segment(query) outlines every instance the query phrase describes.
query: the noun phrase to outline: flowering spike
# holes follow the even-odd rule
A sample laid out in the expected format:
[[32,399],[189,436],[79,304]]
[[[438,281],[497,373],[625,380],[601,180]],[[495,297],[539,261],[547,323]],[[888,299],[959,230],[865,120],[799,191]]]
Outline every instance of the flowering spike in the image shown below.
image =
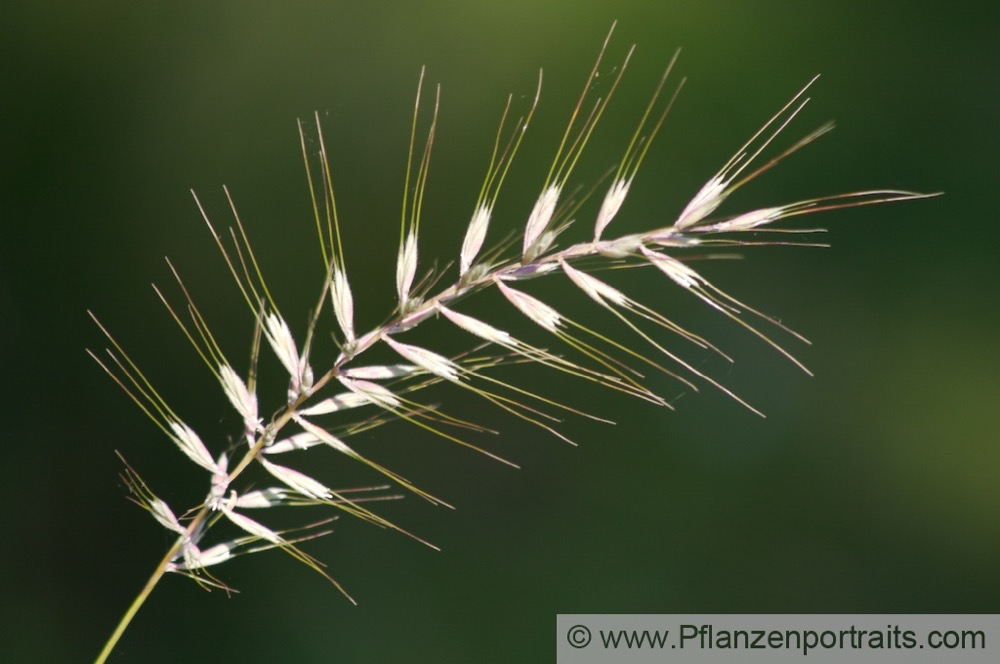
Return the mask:
[[[405,423],[516,468],[514,464],[462,438],[497,433],[493,429],[447,413],[442,407],[415,399],[412,393],[445,380],[566,441],[550,408],[602,422],[611,422],[491,375],[491,369],[505,363],[535,363],[671,410],[674,405],[645,385],[648,367],[664,372],[694,392],[704,380],[759,415],[756,409],[653,338],[644,329],[648,323],[732,362],[731,358],[706,340],[594,276],[596,269],[652,265],[681,287],[803,366],[752,324],[754,315],[804,340],[783,325],[717,288],[685,262],[689,258],[715,258],[711,248],[769,243],[733,236],[738,233],[810,232],[814,229],[766,229],[780,219],[822,211],[933,196],[895,190],[869,190],[775,205],[717,219],[710,218],[732,192],[832,129],[826,124],[772,157],[759,157],[807,103],[805,87],[744,144],[682,209],[672,225],[605,239],[609,226],[619,215],[641,164],[678,94],[662,105],[658,102],[674,60],[663,74],[618,164],[596,216],[591,238],[555,246],[595,188],[566,187],[635,50],[608,76],[599,70],[609,42],[605,40],[573,110],[519,240],[509,238],[487,253],[482,251],[501,188],[539,100],[541,75],[530,111],[506,130],[513,95],[508,97],[488,165],[458,257],[458,280],[438,286],[446,268],[417,283],[419,228],[439,110],[440,87],[422,153],[415,152],[418,115],[415,107],[406,167],[395,279],[398,306],[382,324],[356,336],[353,297],[347,275],[328,156],[317,120],[319,170],[310,169],[306,136],[299,131],[326,277],[300,348],[276,306],[229,193],[236,227],[228,232],[236,247],[228,251],[196,197],[197,204],[255,322],[245,377],[236,373],[175,269],[170,265],[186,300],[186,308],[175,310],[157,288],[156,292],[241,417],[247,449],[216,443],[227,450],[214,461],[207,445],[187,426],[110,334],[95,320],[111,344],[108,360],[88,351],[100,366],[187,457],[207,473],[208,494],[179,520],[126,463],[125,481],[136,502],[174,535],[171,547],[97,660],[104,663],[124,628],[164,572],[179,572],[209,587],[226,587],[204,570],[240,554],[279,548],[336,584],[317,562],[294,545],[325,533],[325,520],[296,529],[275,531],[242,514],[242,510],[321,504],[408,534],[358,503],[399,496],[358,497],[352,490],[337,492],[315,477],[271,461],[276,455],[325,445],[366,465],[433,503],[447,505],[361,454],[343,441],[391,421]],[[561,314],[552,307],[512,285],[560,271],[597,304],[684,371],[679,375],[607,333]],[[449,308],[459,300],[492,288],[569,350],[571,359],[518,339],[503,330]],[[450,357],[399,340],[404,332],[442,317],[498,349],[479,347]],[[286,402],[258,406],[258,384],[271,368],[259,361],[264,337],[290,378]],[[316,375],[309,363],[312,348],[322,354],[328,326],[321,320],[328,291],[339,332],[333,333],[340,352]],[[255,490],[236,482],[256,462],[281,485]],[[205,541],[210,527],[227,520],[244,532],[222,543]],[[404,359],[395,365],[358,357],[381,342]],[[376,407],[335,419],[329,430],[312,422],[311,418],[364,406]],[[419,108],[424,71],[416,99]],[[587,99],[597,89],[601,98]]]

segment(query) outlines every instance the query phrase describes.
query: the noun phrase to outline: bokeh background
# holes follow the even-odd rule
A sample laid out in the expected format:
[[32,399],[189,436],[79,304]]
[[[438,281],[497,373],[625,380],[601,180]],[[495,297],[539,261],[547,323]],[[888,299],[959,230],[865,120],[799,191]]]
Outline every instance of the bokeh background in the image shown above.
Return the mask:
[[[789,345],[817,376],[809,379],[775,353],[646,270],[615,282],[721,343],[738,359],[733,366],[696,354],[696,361],[767,413],[762,421],[711,389],[687,395],[666,381],[657,383],[679,406],[671,413],[523,367],[504,374],[618,422],[614,427],[567,420],[576,449],[450,391],[427,397],[505,431],[487,445],[522,464],[517,472],[399,425],[382,427],[354,443],[459,509],[450,512],[411,498],[382,506],[384,514],[443,548],[438,554],[399,535],[341,519],[334,535],[307,546],[360,601],[354,608],[317,576],[276,552],[243,558],[217,570],[241,594],[205,593],[189,581],[170,577],[157,589],[119,645],[112,661],[550,661],[557,612],[995,612],[1000,610],[1000,370],[996,202],[1000,79],[995,16],[914,2],[513,2],[6,3],[0,25],[0,192],[0,311],[4,479],[0,659],[65,663],[92,659],[168,544],[166,533],[124,498],[117,449],[177,511],[204,494],[203,479],[83,353],[105,344],[84,311],[96,310],[178,412],[217,446],[238,430],[236,418],[147,285],[171,283],[162,256],[172,257],[231,357],[245,357],[252,325],[187,192],[195,188],[221,226],[228,219],[221,184],[230,186],[278,300],[300,331],[321,279],[294,120],[320,112],[333,162],[360,328],[375,324],[392,308],[395,237],[410,115],[419,67],[442,86],[442,107],[423,227],[422,257],[456,257],[506,94],[526,108],[540,66],[546,71],[541,106],[497,209],[494,228],[520,226],[537,194],[564,122],[611,20],[620,19],[605,72],[636,42],[634,62],[573,179],[589,185],[618,159],[639,113],[674,48],[684,47],[678,70],[689,79],[614,228],[624,233],[666,223],[747,137],[815,73],[824,74],[785,143],[834,118],[837,130],[736,195],[725,211],[874,186],[948,192],[934,200],[827,214],[807,220],[829,228],[830,249],[766,249],[701,267],[719,285],[808,335],[814,346]],[[300,465],[340,487],[376,482],[377,477],[318,452]],[[567,313],[605,325],[604,316],[564,283],[534,288]],[[439,326],[424,341],[438,350],[458,350],[468,341]],[[498,322],[511,317],[498,301],[486,296],[466,309]],[[277,365],[264,366],[280,395]]]

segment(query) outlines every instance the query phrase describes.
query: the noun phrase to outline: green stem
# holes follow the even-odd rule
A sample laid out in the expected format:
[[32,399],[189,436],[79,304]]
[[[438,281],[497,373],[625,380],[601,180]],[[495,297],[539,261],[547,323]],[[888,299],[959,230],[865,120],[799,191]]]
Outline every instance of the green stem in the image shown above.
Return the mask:
[[182,535],[169,550],[156,568],[144,587],[134,600],[124,615],[111,636],[105,644],[103,649],[95,661],[95,664],[103,664],[107,659],[138,611],[165,573],[168,564],[178,552],[184,539]]

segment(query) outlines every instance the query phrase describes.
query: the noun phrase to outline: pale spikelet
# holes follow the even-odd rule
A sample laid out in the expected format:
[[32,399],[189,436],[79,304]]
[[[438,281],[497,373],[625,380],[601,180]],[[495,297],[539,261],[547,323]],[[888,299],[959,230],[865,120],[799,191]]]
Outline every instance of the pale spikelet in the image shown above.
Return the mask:
[[559,185],[553,184],[546,188],[544,192],[540,195],[531,212],[524,231],[522,255],[527,257],[552,220],[561,191]]
[[[716,210],[730,193],[742,183],[736,181],[740,175],[780,133],[805,105],[809,100],[798,101],[818,77],[814,77],[780,110],[765,123],[729,161],[722,169],[705,184],[683,210],[674,224],[675,229],[682,230],[691,228],[705,219]],[[750,175],[741,182],[749,180],[777,163],[784,157],[796,151],[831,130],[833,125],[828,123],[805,137]],[[777,128],[761,140],[759,145],[754,145],[774,123],[778,123]]]
[[288,490],[280,487],[271,487],[269,488],[251,491],[237,497],[233,506],[236,508],[247,509],[260,509],[269,508],[281,505],[288,501]]
[[266,337],[274,352],[291,377],[287,400],[291,403],[304,394],[308,394],[313,384],[313,372],[305,357],[300,355],[290,330],[285,320],[275,313],[269,313],[265,318]]
[[[296,541],[310,539],[314,536],[325,534],[324,532],[290,541],[259,524],[255,526],[248,520],[241,523],[261,533],[243,536],[232,540],[220,543],[200,551],[195,547],[189,547],[188,554],[182,562],[174,561],[168,563],[167,570],[173,572],[196,572],[188,575],[204,583],[205,568],[217,565],[232,559],[241,554],[255,553],[278,548],[284,549],[303,562],[310,563],[307,557],[291,545]],[[276,542],[264,536],[260,528],[278,537]],[[223,588],[220,583],[208,583]],[[237,514],[236,519],[247,518]],[[241,529],[248,532],[241,524]]]
[[717,209],[724,199],[728,183],[722,176],[713,176],[699,191],[685,207],[674,224],[675,228],[683,230],[697,224]]
[[[289,437],[281,439],[264,448],[264,453],[271,455],[284,453],[299,450],[304,450],[322,443],[322,441],[312,434],[308,432],[300,432]],[[362,400],[362,404],[367,402]]]
[[513,346],[515,341],[510,334],[475,318],[452,310],[439,304],[438,310],[449,320],[459,327],[487,341],[503,346]]
[[284,544],[284,540],[276,533],[256,521],[234,511],[230,509],[225,509],[221,511],[232,523],[248,533],[277,545]]
[[776,207],[764,208],[744,213],[725,221],[713,225],[713,229],[719,232],[738,231],[748,231],[763,225],[769,224],[783,217],[791,207],[789,206],[780,206]]
[[343,385],[369,402],[375,405],[392,410],[400,407],[400,401],[393,393],[386,388],[378,384],[366,380],[354,379],[341,376],[337,378]]
[[532,279],[557,270],[557,265],[551,262],[545,263],[533,263],[523,264],[516,266],[504,271],[502,278],[506,281],[514,281]]
[[398,342],[385,335],[382,339],[405,359],[433,374],[450,381],[458,381],[459,371],[457,365],[448,359],[436,353],[419,347]]
[[348,368],[343,372],[346,377],[368,380],[384,380],[411,375],[418,369],[414,365],[395,364],[391,365],[376,365]]
[[219,369],[219,375],[226,395],[232,404],[243,418],[247,435],[251,434],[260,428],[260,421],[258,417],[258,408],[256,395],[251,393],[239,375],[227,365],[221,365]]
[[328,445],[339,452],[355,458],[360,457],[357,453],[339,439],[320,427],[299,416],[294,416],[293,419],[297,423],[309,434],[318,440]]
[[595,222],[594,241],[599,241],[605,229],[615,217],[619,211],[628,193],[631,181],[624,178],[620,178],[612,184],[603,201]]
[[590,297],[600,304],[604,304],[608,301],[619,306],[626,306],[628,299],[623,293],[590,275],[569,265],[565,260],[560,259],[560,264],[565,274],[582,290]]
[[494,280],[501,292],[517,309],[534,322],[550,332],[555,332],[562,321],[562,316],[551,307],[530,295],[507,286],[499,278]]
[[178,446],[190,459],[203,468],[211,472],[217,469],[209,451],[200,438],[190,427],[183,423],[171,421],[168,424],[173,433],[172,438]]
[[653,251],[643,247],[642,251],[643,255],[647,257],[653,265],[659,269],[677,284],[685,288],[690,288],[702,285],[704,281],[698,273],[691,268],[680,261],[670,256]]
[[197,556],[197,562],[192,565],[190,562],[186,561],[182,563],[171,563],[171,567],[173,571],[184,570],[198,570],[222,563],[234,558],[234,550],[240,545],[239,541],[232,541],[218,544],[199,552]]
[[859,206],[920,199],[932,197],[937,194],[925,194],[896,190],[870,190],[808,199],[778,206],[764,208],[740,214],[732,218],[698,227],[696,231],[712,233],[741,232],[750,231],[788,217],[828,210],[849,208]]
[[602,241],[595,244],[596,252],[605,257],[618,259],[630,257],[639,252],[643,244],[643,240],[636,236],[626,236],[610,241]]
[[265,316],[266,337],[275,354],[292,378],[298,378],[300,371],[300,357],[291,332],[286,322],[275,313],[270,313]]
[[329,499],[332,495],[331,490],[320,482],[299,471],[268,461],[261,457],[257,459],[269,473],[291,489],[309,498],[321,499]]
[[537,362],[556,370],[607,385],[603,377],[597,372],[590,372],[563,358],[553,355],[545,350],[520,341],[508,333],[473,317],[460,313],[439,305],[439,310],[447,319],[466,331],[486,341],[508,349],[520,356],[533,362]]
[[354,310],[352,293],[345,272],[338,266],[333,269],[333,278],[331,286],[331,297],[336,318],[343,334],[347,345],[352,344],[355,340],[354,324],[353,322]]
[[410,311],[400,318],[397,324],[393,326],[392,331],[397,332],[408,330],[420,324],[433,314],[433,309],[428,307],[421,307],[417,306],[414,311]]
[[156,520],[167,529],[179,534],[184,534],[185,530],[165,501],[155,497],[151,497],[148,502],[148,506],[149,510]]
[[464,276],[468,271],[477,257],[485,239],[491,216],[492,210],[487,203],[482,203],[473,215],[466,232],[460,252],[459,271],[460,277]]
[[417,268],[417,239],[415,233],[411,230],[408,234],[404,243],[400,248],[397,258],[396,282],[398,299],[401,308],[405,308],[409,298],[410,292]]
[[214,510],[219,509],[223,498],[229,489],[230,479],[228,472],[228,456],[224,451],[215,465],[210,482],[210,489],[209,496],[207,500],[208,505]]
[[204,567],[202,562],[203,556],[198,546],[187,537],[183,537],[182,549],[180,557],[184,561],[177,566],[184,569],[198,570]]
[[[183,560],[175,560],[168,563],[167,570],[173,572],[194,572],[199,575],[204,574],[205,568],[221,564],[236,557],[238,550],[254,542],[259,542],[261,538],[257,536],[246,536],[233,540],[217,544],[200,551],[196,546],[189,546],[185,548]],[[259,545],[247,552],[261,551],[277,545],[271,543],[264,545]]]
[[345,392],[323,400],[309,407],[303,408],[298,411],[302,415],[310,416],[326,414],[361,406],[369,403],[366,399],[353,392]]

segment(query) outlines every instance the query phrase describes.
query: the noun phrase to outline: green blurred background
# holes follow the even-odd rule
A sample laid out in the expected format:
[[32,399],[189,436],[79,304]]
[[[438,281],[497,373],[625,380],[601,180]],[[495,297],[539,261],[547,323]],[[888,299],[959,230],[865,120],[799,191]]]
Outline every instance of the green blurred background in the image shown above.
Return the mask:
[[[813,379],[648,271],[616,282],[722,344],[738,358],[735,366],[697,355],[698,363],[768,413],[762,421],[710,389],[680,398],[674,414],[524,368],[505,374],[619,422],[615,428],[567,421],[578,450],[450,391],[429,396],[506,432],[488,445],[524,466],[515,471],[396,425],[356,440],[357,446],[459,508],[449,512],[413,498],[385,505],[382,513],[444,548],[438,554],[398,535],[342,520],[332,536],[307,546],[361,603],[355,608],[312,573],[276,552],[240,559],[217,570],[241,594],[205,593],[188,581],[170,577],[157,589],[120,644],[112,661],[550,661],[557,612],[997,612],[1000,608],[1000,359],[997,304],[998,17],[910,2],[518,2],[6,3],[0,33],[3,261],[0,276],[5,482],[1,651],[5,661],[85,661],[94,656],[170,541],[163,530],[125,499],[116,448],[178,511],[205,493],[202,478],[83,353],[105,343],[84,312],[91,307],[107,323],[178,412],[215,444],[238,431],[237,421],[147,285],[171,283],[162,256],[172,257],[231,357],[244,358],[251,325],[187,191],[194,187],[221,225],[228,219],[221,184],[230,186],[278,300],[300,332],[320,279],[294,119],[320,111],[331,152],[360,327],[374,326],[391,307],[398,208],[412,100],[421,64],[442,88],[442,109],[423,229],[422,257],[456,257],[506,94],[527,105],[540,66],[546,71],[541,108],[498,207],[495,228],[520,226],[536,196],[562,127],[609,24],[620,19],[608,63],[638,42],[633,64],[573,180],[589,184],[615,162],[661,70],[679,45],[686,86],[613,228],[625,233],[666,223],[751,133],[816,72],[813,101],[785,136],[786,144],[831,118],[839,129],[735,196],[726,212],[872,186],[948,192],[942,199],[828,214],[808,220],[829,228],[832,248],[747,251],[746,261],[703,264],[704,273],[735,295],[777,316],[815,342],[790,348],[817,374]],[[300,464],[340,487],[377,481],[376,477],[317,452]],[[564,283],[534,289],[577,317],[604,318]],[[423,338],[440,351],[466,342],[441,327]],[[467,309],[488,318],[496,301],[487,296]]]

